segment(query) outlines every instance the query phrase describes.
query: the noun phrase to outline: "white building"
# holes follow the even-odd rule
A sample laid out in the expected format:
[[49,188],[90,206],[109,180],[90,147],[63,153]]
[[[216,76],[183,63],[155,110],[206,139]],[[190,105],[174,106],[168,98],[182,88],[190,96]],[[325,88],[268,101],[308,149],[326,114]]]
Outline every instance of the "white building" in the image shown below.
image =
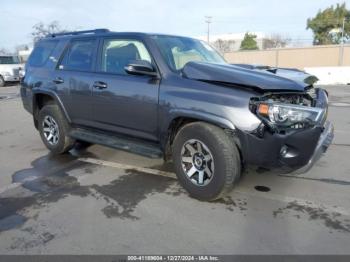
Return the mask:
[[22,50],[18,51],[18,56],[21,62],[21,63],[25,63],[28,59],[28,58],[31,53],[33,49],[34,48],[30,48],[27,50]]

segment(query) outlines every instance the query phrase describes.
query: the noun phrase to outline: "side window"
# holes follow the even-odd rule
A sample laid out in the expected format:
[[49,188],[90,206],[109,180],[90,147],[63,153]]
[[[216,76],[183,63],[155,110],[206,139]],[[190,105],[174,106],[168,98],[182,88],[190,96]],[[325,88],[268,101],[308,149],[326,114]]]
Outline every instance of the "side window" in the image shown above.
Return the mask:
[[70,70],[84,71],[88,71],[92,70],[93,56],[96,45],[96,40],[78,40],[76,41],[72,41],[70,47],[66,52],[59,66],[59,69]]
[[40,66],[44,65],[52,52],[56,46],[58,42],[59,41],[54,41],[50,40],[52,41],[43,41],[36,44],[34,49],[28,61],[28,64],[31,66]]
[[151,63],[151,58],[149,53],[143,43],[139,41],[135,40],[108,39],[105,39],[103,44],[100,71],[104,72],[120,74],[126,74],[124,67],[128,65],[131,61],[136,60],[145,60]]

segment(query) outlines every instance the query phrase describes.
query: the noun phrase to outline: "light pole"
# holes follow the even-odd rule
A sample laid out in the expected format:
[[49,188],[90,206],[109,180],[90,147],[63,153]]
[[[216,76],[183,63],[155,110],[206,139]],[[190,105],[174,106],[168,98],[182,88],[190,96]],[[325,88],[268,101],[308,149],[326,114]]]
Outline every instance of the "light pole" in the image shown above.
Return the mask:
[[210,23],[212,23],[212,16],[205,16],[205,21],[207,24],[207,42],[209,45],[210,41],[209,43],[210,37]]
[[342,24],[341,39],[340,51],[339,58],[339,65],[342,66],[343,64],[344,47],[344,39],[345,23],[345,19],[346,19],[344,16]]

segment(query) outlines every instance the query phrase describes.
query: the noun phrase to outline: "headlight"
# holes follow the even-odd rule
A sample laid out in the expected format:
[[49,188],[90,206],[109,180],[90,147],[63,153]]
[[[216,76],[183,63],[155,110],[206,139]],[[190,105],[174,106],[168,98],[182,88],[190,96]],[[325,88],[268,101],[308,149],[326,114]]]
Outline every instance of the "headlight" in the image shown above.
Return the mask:
[[1,75],[6,76],[11,76],[10,72],[1,72]]
[[269,103],[260,103],[257,108],[257,114],[267,120],[270,124],[274,125],[288,127],[300,123],[307,123],[313,125],[319,121],[322,116],[323,110],[322,108],[317,108],[304,106],[275,103],[267,104]]
[[22,79],[25,75],[25,70],[21,69],[19,71],[19,75]]

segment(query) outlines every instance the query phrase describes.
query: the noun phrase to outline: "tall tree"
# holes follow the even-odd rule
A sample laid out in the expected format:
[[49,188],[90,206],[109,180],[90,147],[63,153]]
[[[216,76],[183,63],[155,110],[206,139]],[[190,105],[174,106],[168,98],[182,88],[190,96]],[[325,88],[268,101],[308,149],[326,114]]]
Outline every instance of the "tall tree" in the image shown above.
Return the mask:
[[58,21],[52,21],[52,22],[48,24],[44,24],[43,22],[40,22],[34,25],[33,28],[33,32],[31,33],[34,43],[43,38],[47,36],[52,34],[65,32],[66,31],[62,29]]
[[330,7],[318,12],[315,17],[307,19],[307,29],[311,29],[314,35],[313,42],[316,45],[335,44],[339,44],[341,41],[341,37],[344,18],[345,20],[345,24],[344,37],[347,41],[350,37],[350,11],[346,8],[346,4],[344,3],[342,4],[338,4],[334,7],[333,5]]
[[277,34],[272,34],[269,36],[263,39],[263,49],[275,48],[279,48],[284,47],[289,43],[290,43],[291,39],[287,37],[283,37],[282,35],[275,33]]
[[243,40],[242,41],[240,46],[240,50],[259,50],[256,40],[254,40],[258,37],[254,34],[252,34],[248,32],[245,35]]

